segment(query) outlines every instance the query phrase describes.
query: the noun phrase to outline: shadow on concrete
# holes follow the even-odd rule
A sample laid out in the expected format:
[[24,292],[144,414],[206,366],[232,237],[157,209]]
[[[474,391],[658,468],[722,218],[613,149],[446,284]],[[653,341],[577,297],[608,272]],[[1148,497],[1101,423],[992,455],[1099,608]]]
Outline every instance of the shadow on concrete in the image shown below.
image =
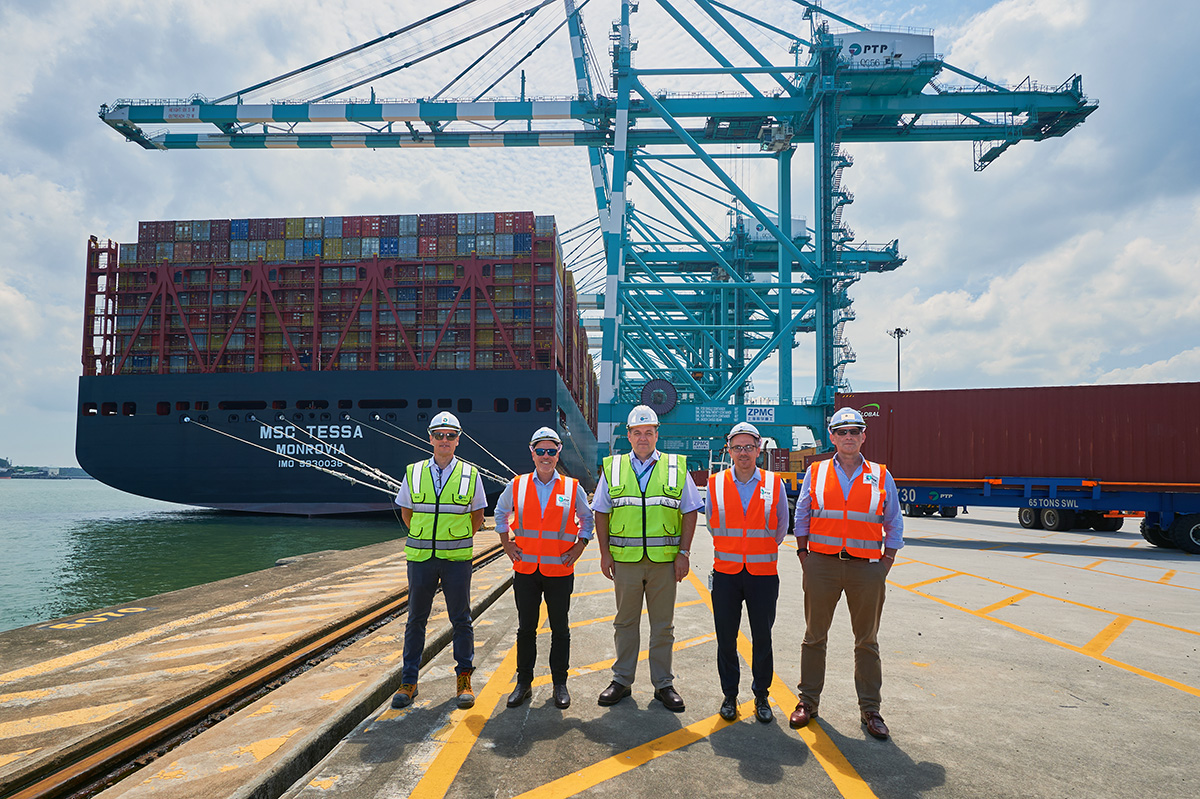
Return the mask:
[[869,785],[876,796],[882,799],[919,796],[928,791],[945,786],[946,768],[939,763],[925,761],[918,763],[913,761],[895,740],[895,736],[883,742],[870,737],[861,727],[859,734],[851,736],[843,734],[823,719],[817,719],[812,723],[818,723],[849,762],[855,764],[860,775]]
[[944,539],[914,539],[909,542],[933,548],[976,550],[988,550],[999,553],[1036,553],[1066,555],[1095,558],[1102,557],[1132,561],[1176,561],[1187,556],[1178,550],[1130,548],[1126,545],[1121,546],[1063,543],[1048,541],[1027,542],[984,539],[950,540]]
[[[774,723],[765,724],[743,718],[718,730],[708,738],[715,757],[735,760],[740,777],[748,783],[764,785],[781,784],[787,776],[784,769],[802,766],[809,761],[811,754],[805,743],[788,729],[786,711],[782,716],[777,708]],[[788,790],[779,795],[794,795]]]

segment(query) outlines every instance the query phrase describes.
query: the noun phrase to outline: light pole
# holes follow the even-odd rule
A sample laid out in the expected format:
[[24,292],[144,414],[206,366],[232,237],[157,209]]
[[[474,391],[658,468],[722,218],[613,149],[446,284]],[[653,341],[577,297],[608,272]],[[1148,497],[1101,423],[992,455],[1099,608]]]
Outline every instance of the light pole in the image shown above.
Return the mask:
[[911,331],[898,327],[894,329],[887,331],[888,335],[896,339],[897,345],[897,391],[900,391],[901,363],[901,339]]

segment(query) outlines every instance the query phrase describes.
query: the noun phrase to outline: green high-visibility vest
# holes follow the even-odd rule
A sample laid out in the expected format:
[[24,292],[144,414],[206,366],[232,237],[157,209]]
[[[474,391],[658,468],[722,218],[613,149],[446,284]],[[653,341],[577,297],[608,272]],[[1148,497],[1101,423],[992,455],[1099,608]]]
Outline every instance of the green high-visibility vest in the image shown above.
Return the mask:
[[603,467],[612,507],[609,517],[609,548],[614,560],[620,562],[638,562],[645,556],[655,562],[672,562],[680,550],[683,513],[681,509],[684,481],[688,478],[685,456],[661,455],[653,467],[644,494],[641,489],[628,454],[605,457]]
[[432,471],[426,460],[408,465],[405,473],[414,507],[404,551],[409,561],[425,561],[432,557],[453,561],[470,560],[473,552],[473,527],[470,507],[475,494],[476,482],[475,467],[458,459],[454,468],[445,480],[440,493],[436,492]]

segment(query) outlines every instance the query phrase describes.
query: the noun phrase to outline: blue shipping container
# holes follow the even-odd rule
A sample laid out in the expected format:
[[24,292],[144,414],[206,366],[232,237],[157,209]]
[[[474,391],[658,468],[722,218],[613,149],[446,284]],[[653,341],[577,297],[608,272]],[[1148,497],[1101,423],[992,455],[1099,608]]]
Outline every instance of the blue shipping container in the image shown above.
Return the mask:
[[514,253],[527,253],[531,252],[532,246],[532,234],[528,233],[518,233],[513,235],[513,249]]
[[341,238],[343,226],[342,223],[342,217],[326,217],[324,220],[324,238]]
[[303,241],[303,256],[318,256],[322,254],[322,239],[316,238],[318,239],[307,239]]
[[415,236],[402,236],[398,238],[397,255],[403,257],[414,257],[417,255],[419,238]]
[[285,258],[288,260],[298,260],[304,257],[305,251],[305,246],[306,242],[302,239],[289,239],[285,241]]
[[234,240],[230,242],[230,259],[234,261],[245,261],[249,259],[249,242],[244,239],[240,240]]
[[240,239],[244,240],[249,238],[249,219],[232,219],[230,225],[230,239]]
[[383,256],[393,256],[398,255],[398,238],[393,236],[379,238],[379,254]]

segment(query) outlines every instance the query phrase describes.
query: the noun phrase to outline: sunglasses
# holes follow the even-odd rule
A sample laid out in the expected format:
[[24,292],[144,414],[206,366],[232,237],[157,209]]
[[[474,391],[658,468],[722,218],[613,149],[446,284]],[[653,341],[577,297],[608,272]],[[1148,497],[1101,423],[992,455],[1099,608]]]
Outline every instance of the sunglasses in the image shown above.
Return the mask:
[[557,455],[560,450],[557,448],[534,448],[533,451],[537,456],[546,456]]
[[864,432],[862,428],[851,427],[849,428],[840,428],[832,431],[835,436],[859,435]]
[[749,453],[758,451],[758,445],[734,445],[729,447],[731,452],[740,453]]
[[459,434],[456,432],[431,432],[431,436],[436,440],[442,441],[443,440],[454,440],[458,438]]

